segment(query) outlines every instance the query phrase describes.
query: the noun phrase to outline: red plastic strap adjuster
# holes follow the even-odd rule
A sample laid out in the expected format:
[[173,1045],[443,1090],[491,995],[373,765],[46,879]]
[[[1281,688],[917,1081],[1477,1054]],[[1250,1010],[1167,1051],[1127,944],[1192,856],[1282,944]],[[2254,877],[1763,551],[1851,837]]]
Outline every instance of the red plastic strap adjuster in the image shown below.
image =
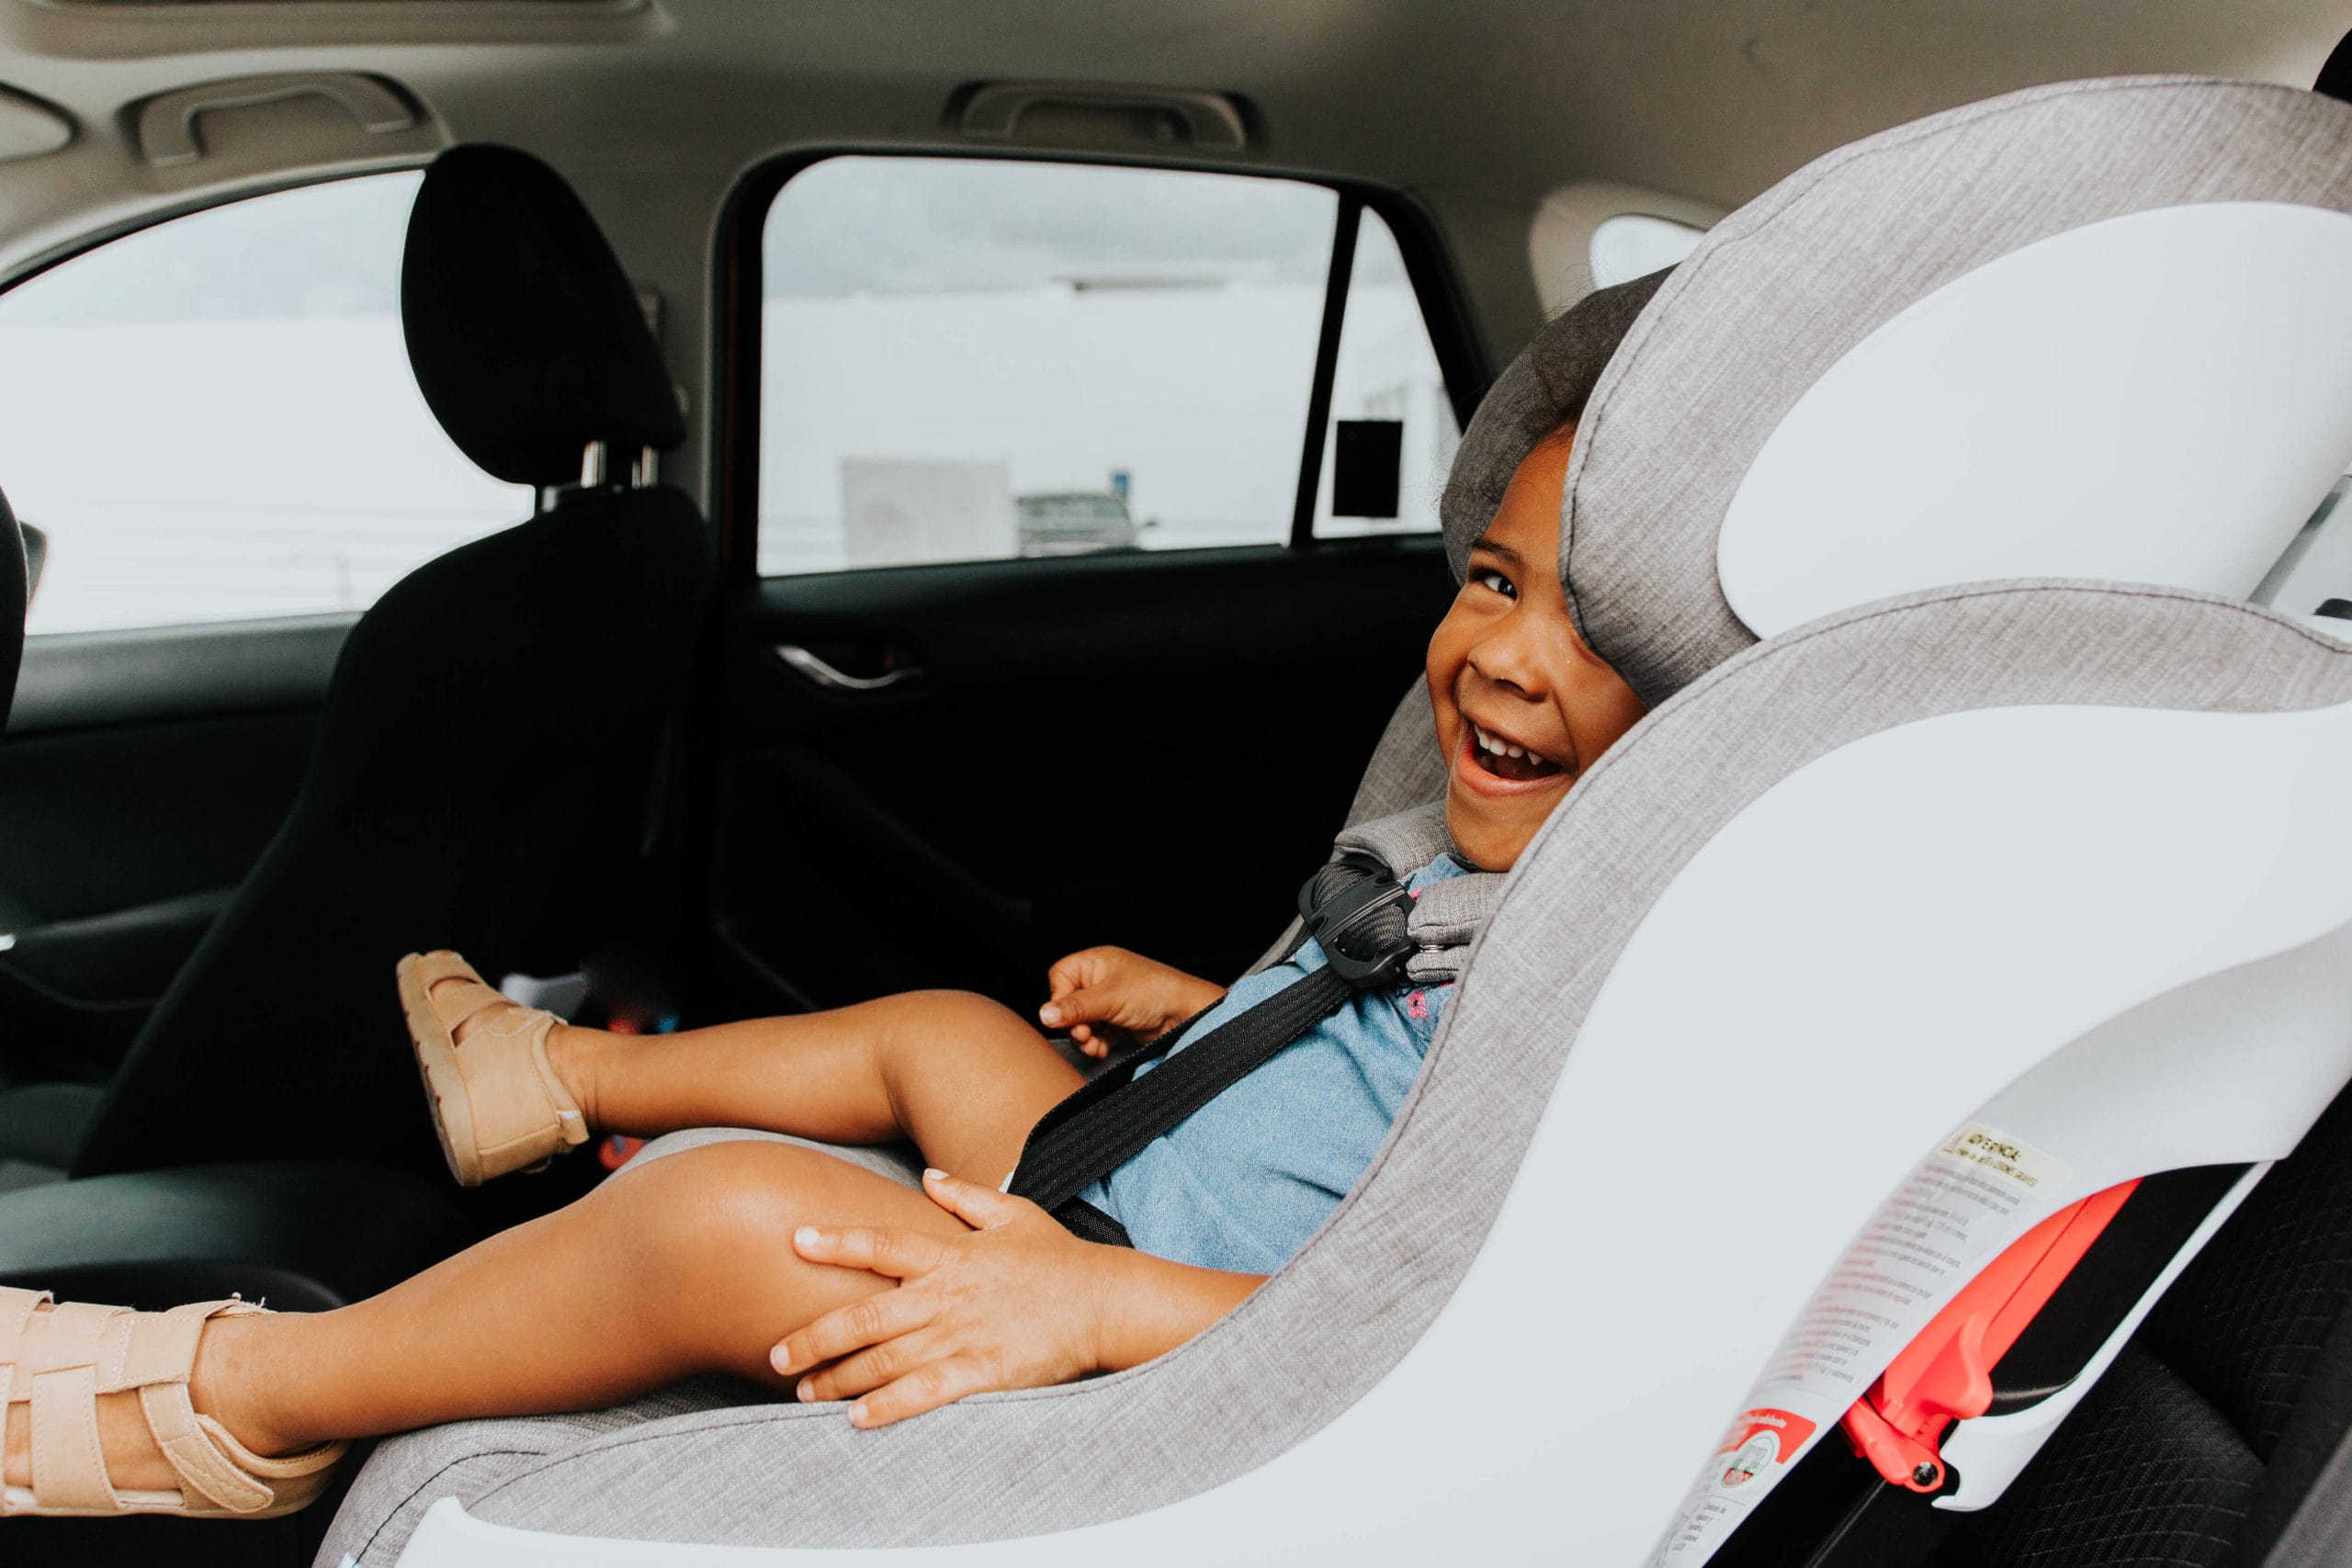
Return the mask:
[[1851,1445],[1887,1482],[1924,1495],[1940,1491],[1946,1476],[1939,1443],[1952,1423],[1983,1415],[1994,1398],[1990,1373],[2139,1185],[2136,1178],[2069,1205],[2035,1226],[1979,1273],[1892,1362],[1867,1393],[1846,1412],[1839,1424]]

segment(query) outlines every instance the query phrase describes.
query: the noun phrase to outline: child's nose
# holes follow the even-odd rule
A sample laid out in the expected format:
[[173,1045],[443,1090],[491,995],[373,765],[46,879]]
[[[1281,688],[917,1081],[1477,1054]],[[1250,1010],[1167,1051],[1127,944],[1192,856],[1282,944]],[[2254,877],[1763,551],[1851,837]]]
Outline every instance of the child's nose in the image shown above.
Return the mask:
[[1509,686],[1530,697],[1541,696],[1544,686],[1540,671],[1541,664],[1527,637],[1513,625],[1520,618],[1513,615],[1471,648],[1468,662],[1480,676],[1496,684]]

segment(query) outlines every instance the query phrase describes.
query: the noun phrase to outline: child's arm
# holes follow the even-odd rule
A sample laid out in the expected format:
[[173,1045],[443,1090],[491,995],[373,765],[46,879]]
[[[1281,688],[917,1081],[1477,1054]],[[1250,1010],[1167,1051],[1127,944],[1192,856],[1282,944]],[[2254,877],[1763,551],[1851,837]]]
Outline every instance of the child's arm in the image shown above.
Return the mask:
[[1047,1028],[1067,1030],[1086,1054],[1098,1058],[1106,1055],[1111,1045],[1129,1040],[1148,1040],[1209,1006],[1223,997],[1226,988],[1122,948],[1103,945],[1070,953],[1048,969],[1049,1000],[1040,1009],[1039,1019]]
[[856,1399],[850,1419],[861,1427],[887,1424],[981,1392],[1049,1385],[1138,1364],[1185,1342],[1238,1305],[1264,1277],[1192,1267],[1128,1249],[1080,1241],[1033,1202],[931,1170],[923,1185],[933,1200],[976,1229],[953,1239],[916,1230],[803,1226],[795,1235],[795,1249],[805,1259],[897,1278],[899,1287],[826,1314],[786,1337],[771,1356],[778,1373],[800,1376],[802,1400]]

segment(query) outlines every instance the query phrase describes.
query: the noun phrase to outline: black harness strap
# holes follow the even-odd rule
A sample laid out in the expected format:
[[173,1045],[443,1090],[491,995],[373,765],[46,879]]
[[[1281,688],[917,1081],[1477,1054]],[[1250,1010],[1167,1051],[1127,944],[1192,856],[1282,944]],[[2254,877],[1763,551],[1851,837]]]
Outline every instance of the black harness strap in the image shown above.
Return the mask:
[[1323,946],[1328,964],[1216,1027],[1141,1077],[1135,1071],[1143,1062],[1165,1054],[1199,1016],[1162,1034],[1057,1105],[1031,1131],[1008,1190],[1042,1205],[1086,1240],[1126,1240],[1117,1223],[1076,1196],[1336,1012],[1353,990],[1390,983],[1414,950],[1406,926],[1411,900],[1376,857],[1352,852],[1319,870],[1299,897],[1304,932]]

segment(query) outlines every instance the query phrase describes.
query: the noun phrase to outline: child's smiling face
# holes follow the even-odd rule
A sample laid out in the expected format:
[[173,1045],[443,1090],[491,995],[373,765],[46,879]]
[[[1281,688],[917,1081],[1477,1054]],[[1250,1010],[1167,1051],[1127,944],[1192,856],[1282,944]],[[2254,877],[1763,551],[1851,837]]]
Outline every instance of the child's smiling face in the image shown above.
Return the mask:
[[1557,570],[1562,488],[1570,448],[1569,432],[1541,442],[1519,467],[1490,525],[1470,551],[1466,581],[1429,645],[1426,671],[1439,741],[1450,761],[1446,802],[1449,830],[1461,852],[1482,870],[1507,870],[1584,770],[1645,715],[1644,705],[1614,671],[1587,647],[1576,631]]

